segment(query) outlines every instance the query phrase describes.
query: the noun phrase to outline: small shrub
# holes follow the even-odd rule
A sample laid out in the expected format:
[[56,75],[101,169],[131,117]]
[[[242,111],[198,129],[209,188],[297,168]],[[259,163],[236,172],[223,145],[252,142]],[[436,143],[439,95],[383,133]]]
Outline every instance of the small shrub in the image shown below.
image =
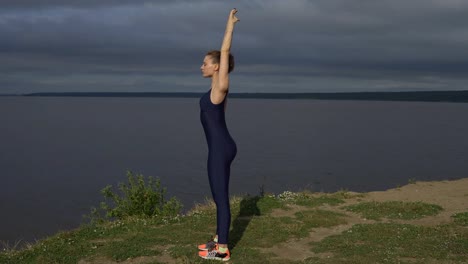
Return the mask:
[[[159,178],[154,178],[150,176],[146,178],[140,174],[136,175],[129,171],[127,173],[128,183],[119,183],[118,186],[120,193],[114,192],[112,186],[109,185],[102,189],[101,192],[105,198],[105,202],[101,202],[100,209],[104,214],[105,218],[115,218],[120,219],[131,216],[156,217],[173,217],[178,215],[182,207],[181,201],[173,197],[169,200],[165,200],[166,188],[162,187]],[[92,208],[91,219],[101,218],[101,214],[98,208]]]

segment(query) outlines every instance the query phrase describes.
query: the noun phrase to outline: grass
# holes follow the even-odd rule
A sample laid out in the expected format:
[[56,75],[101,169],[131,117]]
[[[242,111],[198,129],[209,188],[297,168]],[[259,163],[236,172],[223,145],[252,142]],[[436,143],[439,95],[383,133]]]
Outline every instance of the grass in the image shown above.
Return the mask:
[[293,192],[286,191],[278,195],[278,198],[282,201],[297,205],[309,207],[318,207],[324,205],[336,206],[344,203],[346,199],[363,197],[365,195],[359,194],[352,194],[346,191],[341,191],[331,194],[323,194],[319,195],[312,193],[306,191],[306,192],[293,193]]
[[359,213],[364,217],[368,219],[379,220],[382,218],[395,219],[402,219],[406,220],[417,219],[438,214],[443,208],[437,205],[424,203],[420,202],[407,202],[395,201],[377,202],[364,202],[357,204],[344,207],[344,209],[352,212]]
[[[287,192],[277,195],[235,197],[231,199],[232,221],[230,236],[230,247],[233,258],[232,263],[270,263],[274,264],[337,263],[466,263],[468,259],[468,231],[465,226],[468,218],[468,213],[461,213],[453,216],[453,223],[429,227],[397,223],[350,224],[347,210],[360,213],[370,218],[412,219],[434,215],[442,210],[440,206],[421,203],[402,203],[398,202],[372,203],[360,203],[355,206],[349,206],[344,210],[338,206],[357,196],[342,192],[330,194],[294,193]],[[63,232],[41,241],[22,250],[10,250],[0,253],[0,263],[20,264],[25,263],[77,263],[82,260],[91,263],[120,263],[130,259],[135,263],[165,263],[169,257],[178,263],[219,263],[200,259],[197,255],[196,245],[207,241],[215,231],[216,218],[214,203],[208,202],[203,205],[198,205],[185,216],[159,218],[135,216],[116,221],[96,222],[68,232]],[[287,251],[273,251],[274,247],[289,247],[299,248],[304,256],[286,256]],[[311,242],[317,228],[330,231],[320,242]],[[332,227],[350,225],[341,233],[334,232]]]
[[359,224],[344,232],[342,234],[328,237],[317,243],[312,243],[312,250],[317,253],[329,252],[333,254],[334,258],[334,263],[406,263],[426,263],[433,260],[442,261],[447,261],[451,263],[461,263],[467,260],[468,244],[468,230],[452,225],[448,225],[432,227],[425,227],[406,224],[388,223],[377,223],[375,224]]
[[464,226],[468,226],[468,212],[462,212],[464,213],[459,213],[452,216],[453,220],[454,218],[455,223]]

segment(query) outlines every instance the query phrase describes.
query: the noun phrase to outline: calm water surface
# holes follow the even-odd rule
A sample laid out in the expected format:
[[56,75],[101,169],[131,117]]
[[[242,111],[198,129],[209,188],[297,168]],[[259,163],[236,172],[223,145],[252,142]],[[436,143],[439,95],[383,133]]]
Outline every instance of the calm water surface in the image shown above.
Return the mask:
[[[168,189],[168,193],[182,199],[186,209],[210,196],[206,170],[207,145],[199,119],[198,98],[112,98],[0,97],[0,169],[0,212],[0,242],[33,241],[61,230],[75,228],[83,221],[82,216],[103,199],[99,191],[108,184],[115,185],[126,180],[126,171],[130,170],[149,176],[157,176]],[[229,99],[227,113],[228,127],[238,146],[238,153],[231,172],[231,194],[257,194],[262,185],[268,192],[279,193],[286,190],[336,191],[342,189],[357,191],[383,190],[407,183],[409,179],[426,180],[454,179],[468,177],[468,121],[468,104],[445,103],[356,101]]]

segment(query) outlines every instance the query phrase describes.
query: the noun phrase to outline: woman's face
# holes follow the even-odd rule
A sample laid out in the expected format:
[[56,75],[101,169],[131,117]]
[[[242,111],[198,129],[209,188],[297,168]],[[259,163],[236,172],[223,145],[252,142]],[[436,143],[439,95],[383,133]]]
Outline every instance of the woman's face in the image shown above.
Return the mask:
[[212,77],[217,70],[218,70],[219,66],[218,64],[214,64],[211,57],[209,56],[205,56],[203,63],[200,69],[201,69],[203,77],[208,78]]

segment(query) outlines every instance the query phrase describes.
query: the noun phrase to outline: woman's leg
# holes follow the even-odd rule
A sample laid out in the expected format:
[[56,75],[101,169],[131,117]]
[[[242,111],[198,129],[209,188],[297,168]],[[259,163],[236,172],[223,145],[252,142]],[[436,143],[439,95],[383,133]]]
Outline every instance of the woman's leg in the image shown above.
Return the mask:
[[214,201],[216,205],[217,215],[217,226],[218,244],[227,244],[228,242],[229,229],[231,221],[231,216],[229,198],[230,161],[226,162],[226,160],[220,158],[220,155],[216,156],[212,155],[208,161],[208,173],[211,190]]

